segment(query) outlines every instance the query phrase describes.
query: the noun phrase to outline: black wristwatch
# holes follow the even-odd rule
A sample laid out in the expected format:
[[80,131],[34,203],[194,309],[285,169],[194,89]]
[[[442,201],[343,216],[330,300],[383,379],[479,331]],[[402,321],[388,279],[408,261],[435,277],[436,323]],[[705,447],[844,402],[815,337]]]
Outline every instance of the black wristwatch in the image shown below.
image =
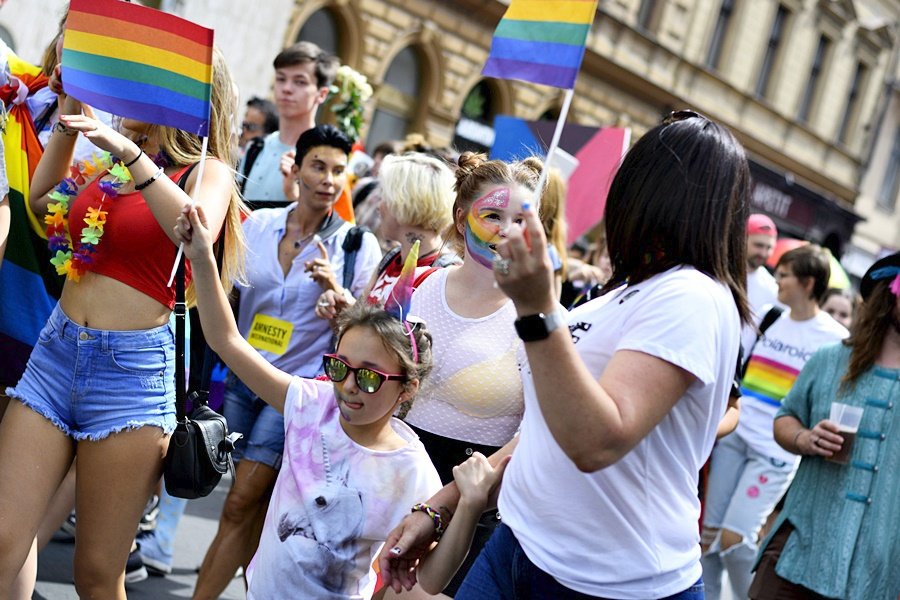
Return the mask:
[[518,336],[525,342],[537,341],[546,339],[552,332],[565,323],[565,314],[562,310],[558,309],[548,314],[541,313],[520,317],[514,323]]

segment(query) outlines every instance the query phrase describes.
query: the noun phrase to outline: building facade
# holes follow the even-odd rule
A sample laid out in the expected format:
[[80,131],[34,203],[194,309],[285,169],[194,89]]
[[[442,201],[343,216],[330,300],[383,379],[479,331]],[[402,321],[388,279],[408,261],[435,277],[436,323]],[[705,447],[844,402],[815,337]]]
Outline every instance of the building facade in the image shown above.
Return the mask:
[[[896,142],[899,106],[893,84],[898,67],[896,22],[900,13],[900,0],[600,0],[568,122],[591,126],[629,126],[636,139],[672,109],[690,107],[728,125],[747,148],[754,177],[754,209],[770,213],[785,234],[825,244],[839,257],[851,246],[876,255],[875,247],[897,245],[885,231],[876,188],[883,182]],[[501,113],[533,120],[558,116],[563,92],[529,83],[481,78],[494,29],[509,0],[270,0],[256,4],[232,0],[160,0],[163,8],[215,29],[217,42],[223,48],[244,96],[269,95],[273,72],[270,61],[282,47],[300,39],[315,41],[367,76],[377,92],[367,108],[367,146],[418,131],[434,144],[471,148],[489,147],[493,141],[492,119]],[[0,13],[0,22],[15,36],[17,15],[47,4],[41,14],[52,14],[60,0],[12,1]],[[862,218],[863,238],[851,244],[854,228]],[[52,37],[54,27],[28,36]]]
[[872,152],[863,175],[859,196],[856,203],[856,210],[867,217],[865,221],[857,225],[852,242],[842,261],[848,272],[861,277],[872,261],[900,249],[900,65],[896,65],[893,76],[883,85],[884,100]]

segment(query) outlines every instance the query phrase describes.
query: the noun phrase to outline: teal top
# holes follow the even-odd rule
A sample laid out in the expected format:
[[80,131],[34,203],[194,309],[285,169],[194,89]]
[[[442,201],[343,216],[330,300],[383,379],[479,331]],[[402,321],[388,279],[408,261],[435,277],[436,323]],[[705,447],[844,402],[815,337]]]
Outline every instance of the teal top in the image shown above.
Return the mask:
[[[842,465],[827,461],[821,457],[804,456],[786,498],[784,509],[772,529],[773,535],[787,519],[794,527],[776,567],[778,575],[827,597],[851,600],[896,600],[900,591],[900,404],[900,369],[888,369],[876,366],[865,372],[846,393],[839,391],[841,378],[847,369],[851,348],[838,344],[819,349],[805,366],[776,416],[794,416],[809,428],[829,416],[832,400],[864,408],[861,424],[851,451],[850,464]],[[772,535],[761,545],[764,549]]]

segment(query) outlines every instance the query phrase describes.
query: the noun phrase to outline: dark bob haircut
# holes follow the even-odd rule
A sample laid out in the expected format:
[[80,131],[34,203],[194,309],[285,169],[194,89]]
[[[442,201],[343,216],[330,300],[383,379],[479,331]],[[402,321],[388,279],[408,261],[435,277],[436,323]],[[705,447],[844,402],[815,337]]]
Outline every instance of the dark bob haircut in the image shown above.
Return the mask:
[[646,133],[626,155],[611,184],[605,211],[606,232],[613,274],[603,290],[608,291],[625,283],[636,284],[678,265],[689,265],[729,287],[743,322],[748,322],[750,314],[746,297],[746,225],[750,193],[748,164],[743,147],[725,127],[691,111],[679,111]]
[[349,156],[352,149],[352,143],[348,136],[332,125],[320,125],[306,131],[300,135],[296,145],[295,165],[301,166],[303,158],[312,148],[325,146],[339,149]]

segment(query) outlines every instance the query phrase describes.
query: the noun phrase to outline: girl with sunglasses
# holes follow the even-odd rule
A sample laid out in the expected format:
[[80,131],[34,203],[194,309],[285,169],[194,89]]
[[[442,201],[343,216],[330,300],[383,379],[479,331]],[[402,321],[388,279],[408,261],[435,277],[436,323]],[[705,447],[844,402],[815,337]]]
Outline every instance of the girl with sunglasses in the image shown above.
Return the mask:
[[258,396],[284,415],[285,439],[283,467],[278,474],[257,552],[248,568],[248,598],[302,597],[307,598],[370,598],[376,585],[370,567],[391,527],[404,516],[412,504],[440,488],[440,480],[422,444],[408,426],[391,416],[401,402],[411,402],[432,365],[431,336],[422,325],[398,319],[386,310],[361,302],[340,315],[336,352],[322,357],[327,381],[294,377],[269,364],[239,333],[226,298],[216,280],[216,267],[211,246],[211,237],[202,209],[185,209],[175,228],[175,236],[185,244],[185,254],[191,260],[200,316],[209,344],[236,374]]

